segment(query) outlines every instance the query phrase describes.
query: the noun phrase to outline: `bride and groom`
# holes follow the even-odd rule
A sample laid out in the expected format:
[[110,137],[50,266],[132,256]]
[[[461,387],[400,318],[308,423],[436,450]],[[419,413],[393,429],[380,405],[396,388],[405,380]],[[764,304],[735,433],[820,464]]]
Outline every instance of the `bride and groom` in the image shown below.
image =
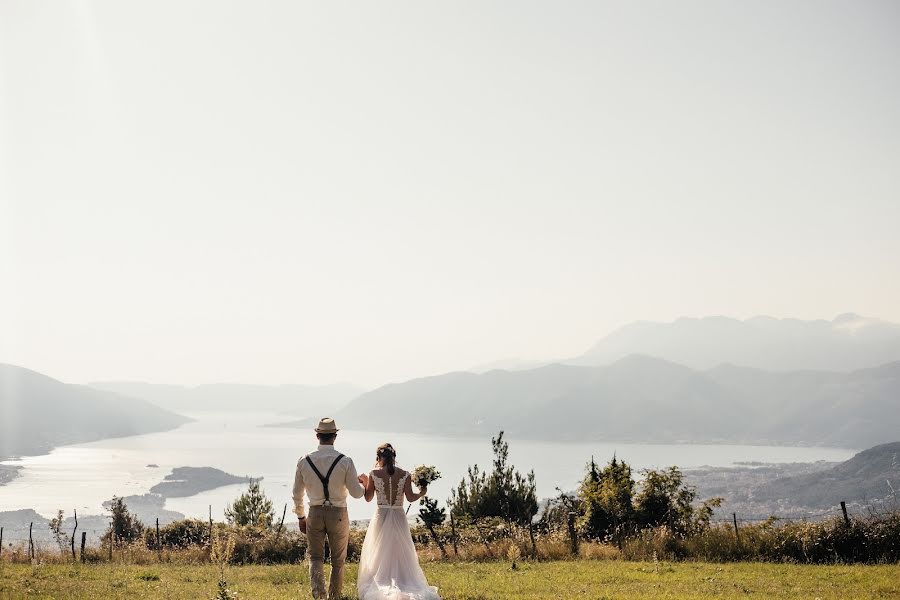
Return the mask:
[[[300,530],[307,534],[312,594],[316,600],[340,600],[350,527],[346,504],[347,494],[357,499],[364,496],[367,502],[377,498],[377,507],[368,527],[360,557],[357,586],[360,600],[440,600],[435,587],[429,586],[419,564],[403,505],[404,498],[411,502],[424,496],[427,490],[424,486],[417,492],[413,491],[409,473],[395,465],[396,453],[391,444],[383,444],[376,450],[376,468],[368,474],[358,474],[352,460],[333,448],[338,431],[333,419],[323,418],[315,430],[319,442],[318,449],[298,460],[293,488],[294,512],[298,515]],[[326,593],[324,573],[324,548],[326,537],[330,548],[332,569],[329,588]],[[304,508],[304,493],[309,501],[308,515]]]

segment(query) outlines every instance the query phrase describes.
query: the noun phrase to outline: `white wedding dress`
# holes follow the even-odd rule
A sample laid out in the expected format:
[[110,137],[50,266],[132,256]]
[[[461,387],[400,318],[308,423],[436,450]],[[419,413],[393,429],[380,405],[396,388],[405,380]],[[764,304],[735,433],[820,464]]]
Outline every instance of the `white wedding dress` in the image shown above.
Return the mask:
[[404,496],[403,492],[409,472],[394,482],[371,473],[376,493],[377,507],[373,518],[369,524],[361,552],[358,575],[358,595],[360,600],[440,600],[437,588],[429,585],[419,564],[406,515],[403,509]]

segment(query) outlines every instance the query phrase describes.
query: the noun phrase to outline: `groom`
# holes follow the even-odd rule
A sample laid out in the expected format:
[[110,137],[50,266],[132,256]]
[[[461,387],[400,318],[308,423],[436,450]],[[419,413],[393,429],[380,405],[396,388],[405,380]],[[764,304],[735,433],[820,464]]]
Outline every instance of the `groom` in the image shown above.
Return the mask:
[[[348,493],[355,498],[362,498],[368,479],[366,475],[358,475],[352,460],[335,450],[334,445],[338,430],[333,419],[323,417],[315,430],[319,443],[317,450],[301,458],[297,464],[293,489],[294,511],[298,516],[300,530],[307,535],[312,595],[315,600],[336,600],[340,599],[349,535],[349,522],[346,500]],[[324,576],[324,547],[326,536],[330,547],[332,569],[329,590],[326,596]],[[303,497],[305,491],[309,499],[309,514],[305,515]]]

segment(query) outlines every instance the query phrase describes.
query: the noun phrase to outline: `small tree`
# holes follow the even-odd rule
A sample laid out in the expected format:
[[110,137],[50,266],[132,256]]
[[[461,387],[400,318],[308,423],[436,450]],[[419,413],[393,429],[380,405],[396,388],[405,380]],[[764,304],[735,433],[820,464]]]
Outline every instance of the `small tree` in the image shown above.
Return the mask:
[[244,493],[225,510],[225,515],[229,524],[250,525],[271,528],[274,518],[274,512],[272,502],[261,489],[258,480],[251,480],[248,491]]
[[419,510],[419,517],[430,533],[432,538],[438,546],[442,554],[446,559],[448,555],[445,548],[435,531],[435,527],[443,524],[446,518],[446,510],[438,507],[437,500],[427,497],[423,497],[421,502],[422,506]]
[[683,475],[679,468],[674,466],[663,470],[647,470],[640,491],[635,499],[635,508],[639,525],[643,527],[668,526],[673,533],[686,534],[707,528],[714,508],[721,504],[722,498],[714,498],[704,501],[698,509],[693,506],[696,496],[696,488],[685,483]]
[[635,483],[632,477],[631,467],[623,461],[619,461],[614,455],[612,459],[603,469],[599,469],[593,458],[588,466],[586,475],[578,489],[578,497],[581,501],[581,515],[579,519],[579,528],[583,535],[590,538],[607,540],[613,538],[621,542],[621,537],[627,530],[632,528],[634,517],[633,496]]
[[67,544],[69,540],[68,537],[62,528],[64,524],[64,513],[62,510],[58,510],[56,517],[50,520],[49,525],[50,532],[58,546],[61,553],[65,553]]
[[538,510],[534,472],[530,471],[526,477],[521,474],[508,462],[509,444],[502,439],[505,432],[501,431],[492,441],[494,456],[494,468],[491,473],[481,472],[477,464],[468,468],[468,480],[464,478],[451,494],[450,504],[452,513],[457,516],[475,519],[486,517],[497,517],[524,525],[529,524]]
[[131,543],[142,538],[144,529],[144,525],[139,521],[137,517],[130,512],[123,498],[114,496],[107,507],[110,512],[112,517],[110,526],[101,538],[104,543],[117,542]]

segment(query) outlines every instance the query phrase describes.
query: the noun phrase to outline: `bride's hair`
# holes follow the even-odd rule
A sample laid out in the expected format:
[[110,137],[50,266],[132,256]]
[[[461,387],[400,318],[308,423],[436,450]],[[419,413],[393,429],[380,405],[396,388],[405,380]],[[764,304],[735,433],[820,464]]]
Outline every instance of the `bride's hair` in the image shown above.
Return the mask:
[[380,465],[384,467],[388,471],[389,475],[393,475],[395,471],[395,466],[396,452],[390,443],[383,443],[377,449],[376,458]]

